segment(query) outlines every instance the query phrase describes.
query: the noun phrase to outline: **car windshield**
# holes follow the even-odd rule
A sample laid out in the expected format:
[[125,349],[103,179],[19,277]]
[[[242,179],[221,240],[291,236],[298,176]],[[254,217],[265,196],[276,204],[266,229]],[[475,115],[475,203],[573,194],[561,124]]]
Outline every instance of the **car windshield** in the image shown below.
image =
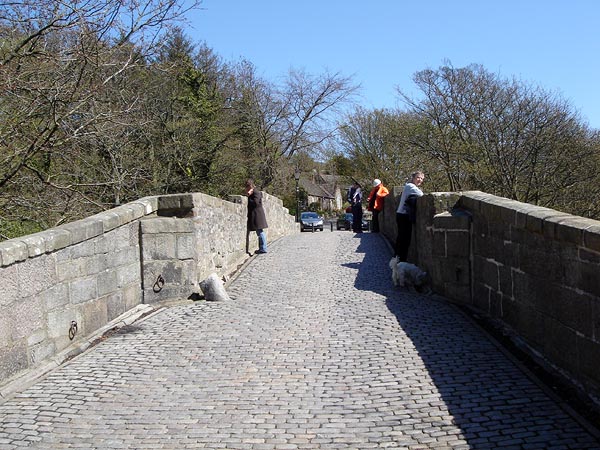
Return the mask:
[[318,218],[318,214],[313,212],[305,212],[301,214],[301,218],[304,219],[314,218]]

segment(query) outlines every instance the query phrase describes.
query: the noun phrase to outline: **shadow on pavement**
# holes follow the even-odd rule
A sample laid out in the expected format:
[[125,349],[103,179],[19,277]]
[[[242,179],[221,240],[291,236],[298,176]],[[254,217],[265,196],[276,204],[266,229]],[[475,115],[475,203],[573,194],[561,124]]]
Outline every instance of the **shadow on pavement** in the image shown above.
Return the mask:
[[451,424],[462,429],[462,438],[468,442],[470,448],[484,449],[509,448],[557,448],[600,449],[596,439],[560,407],[492,342],[483,331],[455,308],[440,299],[411,293],[393,285],[388,264],[392,254],[380,235],[364,234],[356,237],[361,239],[357,252],[365,254],[361,263],[350,263],[345,266],[357,269],[355,288],[362,291],[370,291],[385,297],[386,305],[414,346],[446,408],[453,419]]

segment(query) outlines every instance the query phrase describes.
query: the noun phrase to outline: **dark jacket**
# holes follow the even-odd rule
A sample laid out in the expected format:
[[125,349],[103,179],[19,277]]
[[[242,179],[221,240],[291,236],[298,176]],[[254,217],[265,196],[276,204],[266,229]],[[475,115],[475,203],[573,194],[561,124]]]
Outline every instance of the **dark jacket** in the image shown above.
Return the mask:
[[265,212],[263,206],[263,197],[262,192],[255,189],[248,197],[248,214],[247,227],[249,231],[255,231],[260,229],[264,229],[268,227]]

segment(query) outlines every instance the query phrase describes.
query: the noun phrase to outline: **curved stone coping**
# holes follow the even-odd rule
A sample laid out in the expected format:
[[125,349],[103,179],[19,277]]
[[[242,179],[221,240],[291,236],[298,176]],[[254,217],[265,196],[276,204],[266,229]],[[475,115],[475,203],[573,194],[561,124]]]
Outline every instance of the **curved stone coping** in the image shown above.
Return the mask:
[[463,206],[472,211],[480,211],[490,220],[497,218],[507,222],[515,227],[541,234],[548,238],[569,242],[594,251],[600,251],[600,221],[570,214],[544,207],[525,203],[489,194],[479,191],[465,191],[460,193],[459,206]]
[[44,231],[5,241],[0,243],[0,267],[8,266],[14,263],[55,251],[84,241],[91,238],[95,237],[157,211],[159,203],[159,198],[165,196],[152,196],[140,199],[71,223],[64,224]]

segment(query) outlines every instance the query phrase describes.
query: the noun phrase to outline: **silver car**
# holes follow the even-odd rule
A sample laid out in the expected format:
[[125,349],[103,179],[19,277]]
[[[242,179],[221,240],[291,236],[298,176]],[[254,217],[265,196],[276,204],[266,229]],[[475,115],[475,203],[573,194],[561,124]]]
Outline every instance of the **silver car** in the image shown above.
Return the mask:
[[323,217],[319,216],[316,212],[301,212],[300,219],[301,231],[310,230],[316,230],[323,231]]

